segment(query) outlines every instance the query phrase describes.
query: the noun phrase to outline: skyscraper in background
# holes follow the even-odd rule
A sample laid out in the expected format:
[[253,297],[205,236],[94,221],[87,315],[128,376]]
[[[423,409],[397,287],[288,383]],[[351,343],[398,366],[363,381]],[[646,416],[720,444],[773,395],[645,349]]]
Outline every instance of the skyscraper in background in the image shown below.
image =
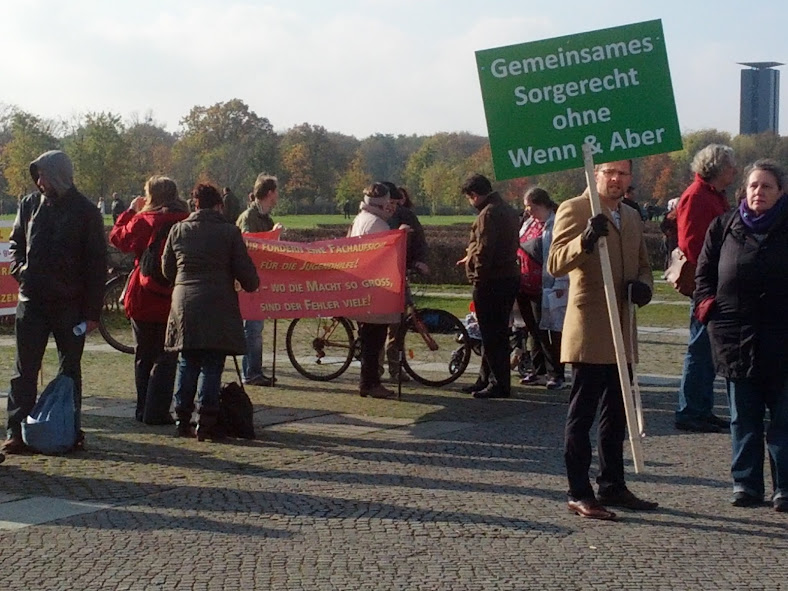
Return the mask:
[[774,68],[784,64],[776,62],[752,62],[739,64],[750,68],[741,70],[740,128],[740,134],[755,134],[769,131],[779,134],[779,96],[780,72]]

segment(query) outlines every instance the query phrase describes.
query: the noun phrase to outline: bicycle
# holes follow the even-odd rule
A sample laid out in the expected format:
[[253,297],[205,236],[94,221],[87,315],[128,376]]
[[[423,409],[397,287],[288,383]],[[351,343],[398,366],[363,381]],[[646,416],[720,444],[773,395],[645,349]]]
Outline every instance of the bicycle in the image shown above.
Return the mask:
[[[402,367],[415,381],[428,386],[441,386],[451,383],[460,377],[467,367],[471,356],[471,345],[465,327],[457,317],[445,310],[428,308],[420,309],[409,303],[406,315],[397,335],[398,348],[402,354]],[[320,317],[316,318],[298,318],[291,321],[286,334],[286,348],[288,357],[296,370],[307,379],[319,381],[330,381],[342,375],[354,360],[360,357],[360,345],[353,321],[343,317]]]
[[108,344],[120,352],[131,354],[135,352],[134,339],[130,321],[126,315],[122,299],[123,294],[128,278],[129,272],[109,269],[110,277],[105,284],[103,304],[98,326],[99,332]]

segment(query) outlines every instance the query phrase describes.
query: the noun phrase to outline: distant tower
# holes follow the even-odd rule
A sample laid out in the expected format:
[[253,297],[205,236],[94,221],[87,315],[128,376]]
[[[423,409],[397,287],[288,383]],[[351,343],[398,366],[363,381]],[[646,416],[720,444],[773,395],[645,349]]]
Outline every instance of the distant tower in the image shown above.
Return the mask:
[[750,68],[741,71],[740,129],[740,134],[755,134],[770,131],[776,134],[779,133],[779,96],[780,72],[772,68],[785,64],[775,62],[739,63]]

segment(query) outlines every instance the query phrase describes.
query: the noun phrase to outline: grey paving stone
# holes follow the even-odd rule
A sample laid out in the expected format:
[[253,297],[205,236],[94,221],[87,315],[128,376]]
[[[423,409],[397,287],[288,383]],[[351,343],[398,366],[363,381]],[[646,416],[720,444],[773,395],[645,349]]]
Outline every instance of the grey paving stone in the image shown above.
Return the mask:
[[23,499],[0,503],[0,530],[12,530],[34,525],[46,523],[51,521],[106,509],[108,505],[104,504],[77,502],[47,497],[32,497]]

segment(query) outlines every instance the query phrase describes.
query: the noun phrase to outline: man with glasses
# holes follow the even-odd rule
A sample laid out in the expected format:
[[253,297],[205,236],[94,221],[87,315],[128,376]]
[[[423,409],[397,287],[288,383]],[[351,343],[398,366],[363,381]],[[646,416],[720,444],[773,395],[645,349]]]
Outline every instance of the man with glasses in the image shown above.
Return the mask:
[[[595,181],[603,212],[592,216],[589,191],[561,204],[556,215],[553,240],[547,263],[549,272],[555,276],[569,275],[569,298],[562,337],[561,362],[572,363],[573,381],[565,430],[565,460],[569,484],[568,509],[584,518],[613,519],[617,516],[603,505],[610,505],[635,510],[653,510],[658,504],[637,498],[626,486],[624,478],[623,447],[626,430],[626,420],[612,333],[607,308],[598,242],[602,236],[606,236],[612,270],[615,293],[624,334],[636,333],[636,324],[631,325],[626,303],[631,285],[631,302],[642,307],[651,300],[653,281],[640,217],[634,209],[620,205],[631,180],[632,161],[624,160],[599,165],[595,171]],[[589,434],[599,408],[600,415],[598,437],[599,473],[597,477],[598,493],[596,498],[589,477],[592,452]],[[628,338],[624,338],[628,363],[637,361],[636,338],[633,351]]]

